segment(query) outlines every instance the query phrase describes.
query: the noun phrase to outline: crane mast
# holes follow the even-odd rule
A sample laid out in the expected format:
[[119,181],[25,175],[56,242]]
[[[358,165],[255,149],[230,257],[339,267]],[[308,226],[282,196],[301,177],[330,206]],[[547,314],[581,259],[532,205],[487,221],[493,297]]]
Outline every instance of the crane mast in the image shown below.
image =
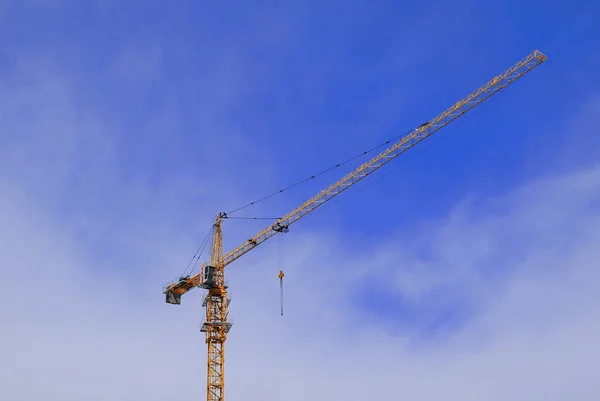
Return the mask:
[[222,221],[228,217],[225,213],[220,213],[215,220],[213,241],[210,262],[201,266],[200,272],[190,277],[182,277],[176,282],[165,286],[163,290],[167,303],[180,304],[182,295],[197,286],[208,290],[203,302],[206,312],[206,317],[200,331],[205,332],[208,348],[207,385],[207,401],[224,401],[224,346],[231,324],[228,320],[228,308],[230,301],[227,291],[228,286],[224,276],[224,268],[231,263],[270,238],[279,233],[288,231],[290,225],[302,218],[419,143],[507,87],[545,61],[547,57],[536,49],[525,58],[440,114],[417,128],[380,153],[284,216],[278,219],[276,223],[266,227],[241,245],[224,255],[222,247]]
[[[206,342],[208,346],[208,366],[207,401],[224,400],[224,344],[232,323],[228,322],[228,308],[230,300],[227,294],[227,288],[224,276],[224,270],[222,244],[222,233],[221,222],[224,214],[219,214],[214,225],[214,235],[211,253],[211,261],[204,282],[204,288],[208,289],[203,304],[206,309],[206,319],[201,328],[201,332],[206,332]],[[214,267],[214,271],[210,272],[210,267]]]

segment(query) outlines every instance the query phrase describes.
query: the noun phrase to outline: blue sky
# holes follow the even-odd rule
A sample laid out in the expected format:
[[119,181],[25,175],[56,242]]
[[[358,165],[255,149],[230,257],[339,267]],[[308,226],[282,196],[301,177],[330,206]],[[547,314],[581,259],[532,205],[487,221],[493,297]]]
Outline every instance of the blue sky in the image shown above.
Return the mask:
[[[200,380],[196,394],[203,395],[204,343],[198,335],[200,292],[187,294],[180,308],[164,305],[160,286],[182,272],[218,212],[228,211],[302,179],[422,124],[537,48],[550,58],[463,124],[442,131],[448,135],[421,154],[411,151],[357,187],[362,188],[397,166],[395,172],[292,226],[284,240],[282,261],[274,239],[228,267],[236,322],[230,341],[232,394],[250,394],[261,401],[301,395],[283,365],[300,377],[321,377],[310,369],[319,361],[324,373],[339,372],[323,389],[323,395],[356,373],[351,369],[374,351],[390,376],[406,374],[413,399],[437,399],[418,384],[434,369],[443,389],[462,400],[503,393],[487,382],[498,376],[499,382],[522,389],[528,400],[549,399],[535,384],[566,372],[542,372],[524,384],[502,356],[520,352],[527,361],[542,357],[529,347],[541,331],[552,329],[548,344],[574,352],[551,356],[585,368],[593,355],[564,345],[585,342],[582,332],[597,333],[592,306],[598,304],[593,268],[599,211],[598,160],[600,144],[594,119],[600,112],[599,6],[592,2],[453,2],[238,2],[223,4],[182,1],[168,7],[164,2],[50,1],[0,1],[0,185],[4,259],[1,272],[6,281],[33,275],[32,283],[16,285],[6,300],[28,290],[27,301],[5,312],[16,319],[6,327],[14,336],[13,350],[44,349],[38,358],[40,368],[59,354],[88,355],[81,371],[110,377],[112,384],[97,392],[112,399],[127,382],[109,373],[110,355],[126,355],[132,382],[154,385],[147,397],[163,395],[178,380]],[[239,213],[238,216],[281,216],[343,175],[365,158]],[[264,222],[227,221],[224,230],[226,249],[232,249],[262,227]],[[259,386],[248,372],[244,358],[262,361],[264,371],[284,375],[276,389]],[[43,386],[49,392],[80,400],[80,390],[63,385],[70,369]],[[286,270],[286,317],[279,320],[276,274],[281,263]],[[41,337],[19,342],[39,318],[55,343],[48,347]],[[474,373],[481,374],[481,388],[469,395],[451,384]],[[173,358],[189,372],[158,377],[161,358]],[[264,344],[246,350],[257,324],[271,327]],[[194,361],[168,355],[178,342],[193,344]],[[586,401],[596,388],[580,371],[577,390]],[[29,366],[12,373],[17,384],[36,368]],[[575,394],[575,388],[557,382],[556,394]],[[104,356],[91,350],[99,338],[106,349]],[[481,366],[506,366],[506,370],[481,373]],[[351,400],[362,392],[358,387],[344,396]],[[449,375],[444,366],[464,366]],[[88,340],[74,340],[73,333],[83,333]],[[380,384],[384,393],[395,380]],[[352,344],[351,354],[340,348]]]

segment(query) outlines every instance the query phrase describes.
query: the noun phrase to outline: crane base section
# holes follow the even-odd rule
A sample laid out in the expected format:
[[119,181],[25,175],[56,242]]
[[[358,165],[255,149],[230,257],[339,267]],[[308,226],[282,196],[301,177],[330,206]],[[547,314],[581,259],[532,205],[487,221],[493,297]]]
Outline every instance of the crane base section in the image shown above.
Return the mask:
[[200,332],[206,332],[209,330],[210,326],[224,326],[225,328],[225,333],[229,332],[232,326],[232,323],[228,322],[216,322],[210,323],[204,322],[200,328]]

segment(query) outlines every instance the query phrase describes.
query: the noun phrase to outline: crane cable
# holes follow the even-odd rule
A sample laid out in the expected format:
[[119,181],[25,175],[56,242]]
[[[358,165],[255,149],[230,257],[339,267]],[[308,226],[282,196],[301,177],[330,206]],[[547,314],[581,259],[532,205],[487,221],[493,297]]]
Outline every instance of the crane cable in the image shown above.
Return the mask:
[[193,256],[182,274],[174,278],[164,285],[166,285],[169,283],[178,279],[187,275],[189,269],[189,275],[191,275],[198,264],[202,255],[203,255],[207,245],[208,245],[209,239],[213,233],[215,227],[211,227],[211,228],[198,248]]
[[281,218],[279,217],[235,217],[231,217],[226,214],[225,214],[224,218],[229,219],[249,220],[276,220]]
[[[272,197],[300,185],[306,182],[352,161],[386,145],[413,132],[412,130],[398,135],[374,147],[352,157],[346,160],[309,177],[295,183],[252,202],[226,213],[228,215],[256,204]],[[436,143],[440,142],[447,135],[452,132],[478,112],[481,108],[474,111],[467,119],[462,121],[450,131],[443,135],[438,140],[419,152],[413,158],[428,149]],[[482,107],[490,103],[502,94],[507,87],[504,87],[485,101],[483,102]],[[403,163],[402,165],[398,166],[383,176],[376,180],[377,181],[403,165],[407,163]],[[229,218],[235,218],[227,216]]]
[[[191,274],[199,263],[202,256],[209,242],[209,240],[214,234],[214,226],[211,226],[210,230],[209,231],[193,257],[188,266],[184,272],[184,276],[187,272],[189,268],[190,270],[190,274]],[[194,262],[194,258],[196,259]],[[190,269],[190,265],[192,265],[191,267]]]
[[439,137],[436,141],[429,144],[428,146],[424,147],[418,152],[413,155],[402,163],[394,167],[379,177],[350,193],[344,198],[336,199],[331,203],[316,211],[311,215],[314,216],[321,212],[322,212],[350,197],[364,190],[370,186],[381,180],[395,171],[399,168],[402,167],[429,149],[436,144],[440,142],[447,136],[458,129],[463,124],[470,120],[473,116],[483,109],[483,107],[502,95],[507,87],[500,90],[483,103],[480,108],[474,111],[463,120],[462,120],[449,131]]
[[281,316],[283,316],[283,279],[284,275],[283,270],[280,270],[278,277],[280,280],[280,302],[281,312]]
[[280,270],[278,277],[280,280],[280,302],[281,316],[283,316],[283,279],[284,275],[283,270],[283,248],[284,238],[281,232],[279,236],[278,237],[278,267]]
[[407,131],[378,145],[352,157],[344,161],[315,174],[311,176],[286,187],[278,191],[272,193],[259,199],[226,213],[228,215],[256,204],[281,193],[300,185],[308,181],[326,173],[350,162],[369,153],[386,145],[408,134],[413,131]]

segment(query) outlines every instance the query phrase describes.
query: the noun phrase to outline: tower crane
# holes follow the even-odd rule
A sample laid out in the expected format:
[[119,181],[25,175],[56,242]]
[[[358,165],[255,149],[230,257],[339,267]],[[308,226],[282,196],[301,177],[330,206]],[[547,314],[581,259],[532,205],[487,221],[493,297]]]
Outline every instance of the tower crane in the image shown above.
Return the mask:
[[[202,265],[199,272],[192,276],[183,277],[163,288],[167,303],[180,304],[182,295],[195,288],[199,287],[208,290],[202,303],[206,310],[205,320],[201,328],[208,346],[207,377],[207,401],[224,401],[224,345],[232,325],[228,320],[228,308],[231,300],[228,296],[228,285],[224,277],[224,268],[245,254],[277,234],[289,231],[289,226],[299,220],[416,145],[510,85],[545,61],[548,57],[536,50],[526,57],[434,118],[421,125],[386,149],[293,210],[262,230],[230,252],[223,254],[222,239],[222,221],[228,217],[226,213],[219,213],[213,225],[214,231],[210,261]],[[280,271],[280,281],[284,275]]]

